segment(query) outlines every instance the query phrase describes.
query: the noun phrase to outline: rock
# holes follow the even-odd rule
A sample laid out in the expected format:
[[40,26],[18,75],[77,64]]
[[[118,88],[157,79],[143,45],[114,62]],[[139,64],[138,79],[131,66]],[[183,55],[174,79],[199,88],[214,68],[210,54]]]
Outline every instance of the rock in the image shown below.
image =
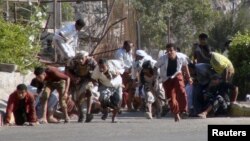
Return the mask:
[[9,64],[1,63],[0,66],[0,71],[5,72],[9,72],[10,73],[16,71],[17,67],[17,65],[13,64]]
[[250,117],[250,102],[239,102],[241,103],[236,103],[231,105],[230,114],[230,116],[237,117]]

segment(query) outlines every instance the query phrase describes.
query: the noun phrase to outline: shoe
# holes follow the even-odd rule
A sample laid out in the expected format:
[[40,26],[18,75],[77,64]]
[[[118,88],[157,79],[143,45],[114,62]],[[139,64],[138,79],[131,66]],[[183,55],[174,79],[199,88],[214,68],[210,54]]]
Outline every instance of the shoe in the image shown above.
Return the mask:
[[166,105],[162,106],[161,118],[162,117],[164,117],[169,113],[170,109],[168,106],[169,105]]
[[84,118],[83,114],[80,114],[78,120],[79,123],[82,123]]
[[118,112],[119,115],[122,114],[122,110],[120,108]]
[[104,113],[101,118],[102,120],[106,120],[108,116],[108,113]]
[[91,122],[94,116],[92,115],[94,114],[87,114],[86,117],[85,123],[86,121],[86,123]]
[[187,119],[189,116],[190,115],[186,112],[182,112],[180,116],[181,116],[182,119]]
[[153,119],[152,114],[153,113],[147,112],[146,111],[145,115],[147,119]]
[[66,117],[64,121],[64,123],[69,123],[69,119],[70,121],[69,117]]

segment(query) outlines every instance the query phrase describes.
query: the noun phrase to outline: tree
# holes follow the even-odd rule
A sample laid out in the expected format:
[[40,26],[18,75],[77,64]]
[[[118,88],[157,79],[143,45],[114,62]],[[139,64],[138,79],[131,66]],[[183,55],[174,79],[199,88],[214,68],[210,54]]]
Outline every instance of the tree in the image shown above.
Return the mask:
[[63,2],[62,5],[62,21],[74,21],[75,16],[74,15],[74,8],[73,8],[71,3]]
[[242,34],[238,33],[232,38],[232,42],[229,51],[229,58],[232,62],[234,66],[235,69],[234,82],[236,84],[239,86],[240,96],[239,94],[239,99],[242,100],[245,98],[246,94],[250,92],[249,90],[250,86],[250,64],[250,55],[249,57],[250,51],[250,32],[246,32]]
[[210,36],[209,40],[209,44],[215,49],[220,52],[222,52],[228,49],[227,47],[226,49],[225,43],[229,40],[239,32],[243,32],[246,30],[250,28],[250,23],[249,19],[250,17],[249,10],[249,6],[243,3],[238,9],[237,11],[236,9],[234,14],[231,13],[231,12],[224,14],[225,13],[221,13],[221,15],[215,23],[213,27],[210,31],[209,34]]
[[40,35],[42,22],[44,18],[45,14],[41,12],[41,8],[38,6],[34,6],[33,8],[32,15],[28,18],[31,20],[24,23],[26,24],[20,23],[13,23],[5,21],[1,18],[0,19],[0,63],[5,63],[14,64],[18,65],[18,70],[25,74],[26,70],[30,69],[39,64],[38,59],[35,58],[40,50]]
[[142,36],[142,39],[144,46],[152,47],[152,46],[160,48],[164,47],[166,43],[167,33],[168,32],[167,25],[168,17],[171,21],[170,24],[171,36],[175,41],[179,47],[185,47],[192,46],[193,42],[197,39],[197,35],[201,32],[207,32],[213,26],[214,17],[217,17],[217,12],[214,12],[212,9],[211,3],[207,0],[200,1],[200,0],[185,0],[180,1],[178,0],[156,0],[152,1],[146,0],[133,0],[134,7],[137,11],[138,15],[138,20],[140,21],[142,28],[141,32]]
[[31,68],[36,62],[37,61],[35,58],[38,52],[39,48],[37,47],[32,46],[30,40],[33,40],[33,38],[27,34],[27,31],[32,29],[30,27],[26,27],[4,21],[1,18],[0,23],[0,63],[18,64],[18,70],[22,72],[23,72],[27,69]]
[[6,16],[5,17],[6,14],[3,9],[4,0],[0,0],[0,10],[1,16],[0,17],[1,17],[5,18]]

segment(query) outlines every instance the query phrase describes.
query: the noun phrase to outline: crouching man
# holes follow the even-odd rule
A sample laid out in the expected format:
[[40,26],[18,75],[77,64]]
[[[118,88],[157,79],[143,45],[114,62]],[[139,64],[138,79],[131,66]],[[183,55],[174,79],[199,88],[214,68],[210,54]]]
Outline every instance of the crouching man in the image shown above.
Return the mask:
[[92,83],[91,74],[97,65],[96,61],[91,57],[89,56],[88,52],[84,51],[82,51],[76,54],[76,55],[70,62],[66,68],[66,71],[67,75],[71,78],[72,82],[70,87],[73,94],[73,100],[75,101],[78,108],[79,116],[78,122],[83,122],[83,111],[82,107],[84,99],[87,98],[87,109],[86,118],[85,122],[89,122],[93,119],[93,115],[91,114],[91,110],[92,100],[94,96],[92,91],[93,87],[94,87]]
[[30,125],[35,125],[37,122],[37,120],[35,108],[35,101],[33,95],[27,91],[27,86],[24,84],[19,84],[17,87],[16,91],[14,91],[9,97],[6,112],[6,125],[10,125],[11,116],[12,112],[14,114],[15,124],[18,125],[24,125],[25,122],[29,122]]
[[70,77],[61,72],[60,71],[58,68],[52,66],[48,66],[46,69],[39,67],[35,68],[34,75],[35,73],[36,78],[38,81],[43,83],[44,85],[44,89],[42,93],[41,99],[42,109],[42,119],[39,121],[42,123],[47,123],[47,110],[48,100],[51,94],[56,89],[59,95],[59,103],[63,111],[65,120],[65,123],[69,122],[69,118],[68,114],[66,101],[68,96],[68,92],[70,83]]
[[[120,107],[120,105],[122,98],[122,80],[121,75],[124,71],[124,70],[119,60],[112,60],[100,59],[98,62],[98,66],[95,68],[93,73],[92,74],[92,79],[93,79],[97,82],[99,82],[99,86],[98,90],[100,93],[100,97],[99,99],[101,103],[101,105],[103,109],[103,114],[102,119],[105,120],[108,116],[108,109],[110,108],[113,110],[112,121],[114,123],[116,122],[115,119]],[[94,84],[97,85],[97,83]]]

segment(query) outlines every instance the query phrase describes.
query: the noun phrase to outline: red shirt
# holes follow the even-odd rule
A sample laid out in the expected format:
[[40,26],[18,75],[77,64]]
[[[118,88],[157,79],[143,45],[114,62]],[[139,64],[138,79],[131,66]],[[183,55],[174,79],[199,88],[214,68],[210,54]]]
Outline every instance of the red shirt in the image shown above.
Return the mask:
[[[25,99],[25,110],[27,114],[28,112],[28,117],[27,117],[28,122],[36,122],[37,120],[37,118],[35,108],[35,101],[33,95],[28,92],[27,93],[24,99]],[[10,121],[12,112],[16,111],[18,108],[20,101],[20,99],[18,97],[17,91],[16,91],[12,93],[9,97],[6,110],[6,123],[9,123]]]
[[45,70],[46,74],[45,81],[53,82],[57,82],[61,80],[66,80],[70,77],[68,76],[62,72],[57,68],[52,66],[50,66]]

